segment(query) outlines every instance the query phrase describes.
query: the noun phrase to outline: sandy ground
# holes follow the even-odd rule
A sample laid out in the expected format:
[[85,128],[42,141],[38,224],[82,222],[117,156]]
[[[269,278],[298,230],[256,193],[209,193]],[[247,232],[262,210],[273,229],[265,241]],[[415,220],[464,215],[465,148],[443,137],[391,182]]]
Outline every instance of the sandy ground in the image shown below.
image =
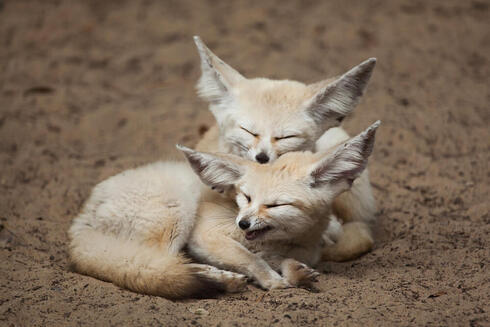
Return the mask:
[[[30,1],[0,1],[0,326],[66,325],[261,326],[361,325],[374,326],[489,326],[490,278],[489,155],[490,151],[489,110],[490,2],[486,1],[282,1]],[[378,118],[383,121],[369,168],[380,210],[376,250],[353,262],[322,264],[318,292],[296,289],[265,292],[252,286],[244,293],[205,300],[170,301],[159,297],[139,295],[104,282],[71,272],[67,260],[67,228],[96,183],[122,170],[165,157],[177,141],[193,147],[202,131],[214,122],[204,103],[195,96],[194,85],[199,75],[198,57],[191,36],[199,34],[217,54],[248,76],[264,76],[313,82],[342,72],[369,57],[378,57],[378,65],[365,98],[344,127],[354,134]]]

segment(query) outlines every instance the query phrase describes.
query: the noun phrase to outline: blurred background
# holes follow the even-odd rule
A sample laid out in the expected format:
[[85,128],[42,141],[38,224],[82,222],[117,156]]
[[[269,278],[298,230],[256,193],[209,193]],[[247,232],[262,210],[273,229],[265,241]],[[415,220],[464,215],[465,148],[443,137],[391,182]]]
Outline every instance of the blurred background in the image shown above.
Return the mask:
[[[113,324],[219,324],[251,325],[335,323],[404,324],[482,325],[487,322],[490,289],[488,277],[489,239],[489,111],[490,2],[485,0],[411,1],[107,1],[0,0],[0,227],[0,321],[16,324],[52,324],[62,321]],[[67,228],[96,183],[125,169],[166,157],[178,142],[192,147],[206,129],[215,123],[205,104],[196,97],[194,86],[200,74],[199,59],[191,36],[198,35],[222,59],[248,77],[265,77],[313,82],[342,73],[371,56],[379,60],[363,101],[344,125],[350,133],[357,133],[377,119],[383,120],[369,169],[378,201],[380,225],[376,250],[353,263],[329,265],[319,284],[320,294],[295,289],[265,295],[252,287],[247,293],[218,300],[191,301],[184,304],[135,294],[69,271],[66,258]],[[211,315],[199,318],[187,309],[204,307]]]

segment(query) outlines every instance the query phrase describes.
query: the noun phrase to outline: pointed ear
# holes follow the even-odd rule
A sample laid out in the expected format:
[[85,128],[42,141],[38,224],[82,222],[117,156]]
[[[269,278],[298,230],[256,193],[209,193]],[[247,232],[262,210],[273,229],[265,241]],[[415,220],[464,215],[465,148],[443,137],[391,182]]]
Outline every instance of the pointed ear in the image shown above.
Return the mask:
[[[369,80],[376,63],[376,58],[370,58],[347,72],[340,77],[330,82],[326,81],[313,84],[309,87],[316,89],[320,88],[318,92],[309,100],[305,104],[307,113],[319,124],[323,125],[327,128],[339,125],[342,120],[353,110],[359,101]],[[328,83],[325,87],[320,85]]]
[[238,181],[243,174],[243,167],[238,162],[231,159],[231,155],[226,156],[222,155],[214,155],[207,153],[195,151],[183,146],[177,145],[176,147],[183,152],[194,171],[206,185],[222,189],[226,187],[231,186]]
[[209,50],[202,41],[199,36],[194,36],[194,40],[198,50],[201,61],[201,67],[202,75],[196,86],[198,91],[199,96],[210,102],[218,102],[229,96],[234,86],[241,80],[245,79],[241,74],[224,62]]
[[340,186],[338,192],[348,189],[354,180],[362,173],[366,166],[374,145],[376,129],[380,126],[380,121],[377,121],[364,131],[336,148],[333,153],[330,153],[315,164],[311,172],[312,181],[310,185],[313,187],[321,186],[326,184]]

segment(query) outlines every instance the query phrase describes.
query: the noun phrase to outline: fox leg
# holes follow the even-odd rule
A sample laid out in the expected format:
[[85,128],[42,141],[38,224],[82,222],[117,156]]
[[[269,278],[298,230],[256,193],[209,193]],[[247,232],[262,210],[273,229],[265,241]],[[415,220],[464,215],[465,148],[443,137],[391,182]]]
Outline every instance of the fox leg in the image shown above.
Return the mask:
[[316,271],[305,264],[300,262],[293,259],[288,258],[283,261],[281,265],[281,269],[282,275],[291,285],[297,287],[304,286],[308,287],[314,282],[316,282],[320,274]]
[[229,271],[219,269],[213,266],[205,264],[194,264],[188,264],[197,274],[209,280],[215,281],[216,283],[225,287],[225,291],[230,292],[237,292],[241,291],[246,288],[247,282],[247,276],[237,273]]
[[334,201],[332,206],[333,210],[328,228],[323,235],[325,246],[323,252],[322,259],[330,261],[345,261],[354,259],[371,250],[374,244],[371,228],[375,223],[376,219],[376,204],[369,181],[368,171],[364,171],[358,179],[354,181],[351,189],[339,195]]
[[[333,261],[340,262],[354,259],[371,250],[374,244],[370,226],[363,222],[349,222],[341,226],[336,219],[331,221],[327,230],[323,235],[325,243],[322,255],[322,259],[326,261]],[[338,227],[334,225],[339,224]]]
[[263,289],[273,289],[286,288],[291,286],[288,282],[269,266],[267,262],[257,255],[251,252],[238,242],[226,236],[206,233],[201,233],[201,236],[191,238],[188,248],[191,255],[199,260],[218,267],[231,270],[245,275],[254,279]]

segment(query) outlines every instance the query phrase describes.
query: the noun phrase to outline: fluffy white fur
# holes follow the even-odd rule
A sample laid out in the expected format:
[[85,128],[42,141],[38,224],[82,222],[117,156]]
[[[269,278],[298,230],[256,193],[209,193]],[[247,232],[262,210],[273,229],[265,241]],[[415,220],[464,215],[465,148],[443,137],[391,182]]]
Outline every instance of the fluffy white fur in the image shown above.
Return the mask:
[[284,80],[272,80],[265,78],[256,78],[248,79],[225,63],[208,49],[199,37],[194,37],[200,55],[202,74],[197,86],[198,94],[210,103],[209,107],[217,121],[220,133],[219,144],[213,152],[223,152],[232,153],[254,161],[259,153],[265,153],[271,162],[286,152],[302,150],[313,150],[316,141],[329,128],[339,125],[341,120],[353,110],[360,99],[368,83],[376,62],[374,58],[369,59],[337,78],[330,78],[314,84],[308,85],[296,81]]
[[81,213],[74,220],[69,232],[70,240],[70,255],[74,268],[78,271],[138,292],[165,296],[171,298],[188,297],[219,288],[227,289],[227,285],[221,285],[224,280],[233,283],[237,280],[243,282],[243,276],[229,274],[220,279],[216,279],[217,272],[209,267],[190,264],[181,252],[188,240],[194,224],[202,188],[202,183],[185,162],[158,162],[153,164],[126,171],[103,181],[94,188]]
[[[332,201],[337,195],[350,187],[350,181],[361,173],[371,152],[376,124],[367,131],[338,147],[331,153],[294,152],[286,154],[270,165],[263,165],[231,155],[214,155],[181,148],[193,169],[180,162],[161,162],[130,170],[110,178],[96,186],[79,216],[75,218],[69,231],[70,241],[70,257],[75,270],[138,292],[176,298],[208,294],[215,289],[237,292],[246,285],[246,276],[252,278],[265,289],[307,285],[313,282],[318,275],[311,267],[317,264],[322,254],[321,243],[323,231],[329,223]],[[199,179],[209,186],[232,188],[236,195],[234,200],[219,195],[203,185]],[[186,243],[189,252],[202,263],[191,263],[183,256],[182,249]],[[244,219],[251,223],[246,228],[238,227]],[[340,176],[335,179],[329,178],[332,170]],[[324,162],[336,162],[329,166]]]
[[[198,94],[209,103],[209,107],[218,124],[210,130],[197,145],[196,149],[202,151],[232,153],[251,160],[262,162],[266,158],[268,162],[272,162],[287,152],[305,150],[324,152],[348,139],[349,135],[339,125],[343,118],[352,112],[365,91],[376,62],[374,58],[368,59],[337,78],[331,78],[309,85],[291,80],[272,80],[265,78],[246,78],[211,52],[198,36],[194,38],[201,58],[202,75],[197,85]],[[370,231],[375,221],[376,206],[369,181],[368,173],[366,169],[361,177],[357,179],[351,189],[338,197],[333,205],[335,214],[342,225],[351,222],[358,222],[366,225],[364,229]],[[374,243],[372,237],[365,238],[366,232],[358,237],[363,239],[363,246],[359,248],[359,253],[352,253],[342,259],[349,260],[369,250]],[[330,249],[324,258],[328,260],[333,260]],[[334,260],[340,260],[341,256],[337,255]]]
[[167,244],[166,251],[173,254],[178,253],[187,240],[194,221],[201,189],[201,184],[196,175],[192,174],[189,166],[181,162],[158,162],[136,169],[128,170],[104,181],[95,187],[81,214],[75,219],[70,231],[70,235],[75,235],[86,230],[93,230],[112,235],[121,239],[126,239],[135,242],[142,242],[147,240],[149,231],[156,231],[167,223],[170,216],[180,220],[179,227],[174,231],[175,241]]
[[[314,267],[324,255],[322,240],[327,236],[334,255],[350,256],[358,251],[360,246],[366,246],[364,225],[350,222],[342,227],[336,217],[332,215],[332,203],[337,196],[351,187],[352,181],[360,175],[365,167],[374,143],[374,135],[379,123],[378,121],[361,134],[326,153],[292,152],[286,154],[269,165],[261,165],[257,163],[228,156],[214,156],[182,148],[192,165],[213,167],[214,173],[200,174],[202,181],[210,186],[233,187],[236,194],[235,201],[223,199],[203,200],[199,211],[196,225],[189,242],[189,251],[199,260],[224,269],[229,269],[246,275],[256,280],[259,285],[266,289],[293,286],[310,283],[316,275],[307,266]],[[228,180],[220,180],[219,185],[215,185],[214,175],[230,176]],[[227,174],[227,169],[239,174]],[[352,239],[356,235],[361,235],[360,239]],[[236,216],[234,223],[230,216]],[[327,226],[331,227],[324,233]]]

